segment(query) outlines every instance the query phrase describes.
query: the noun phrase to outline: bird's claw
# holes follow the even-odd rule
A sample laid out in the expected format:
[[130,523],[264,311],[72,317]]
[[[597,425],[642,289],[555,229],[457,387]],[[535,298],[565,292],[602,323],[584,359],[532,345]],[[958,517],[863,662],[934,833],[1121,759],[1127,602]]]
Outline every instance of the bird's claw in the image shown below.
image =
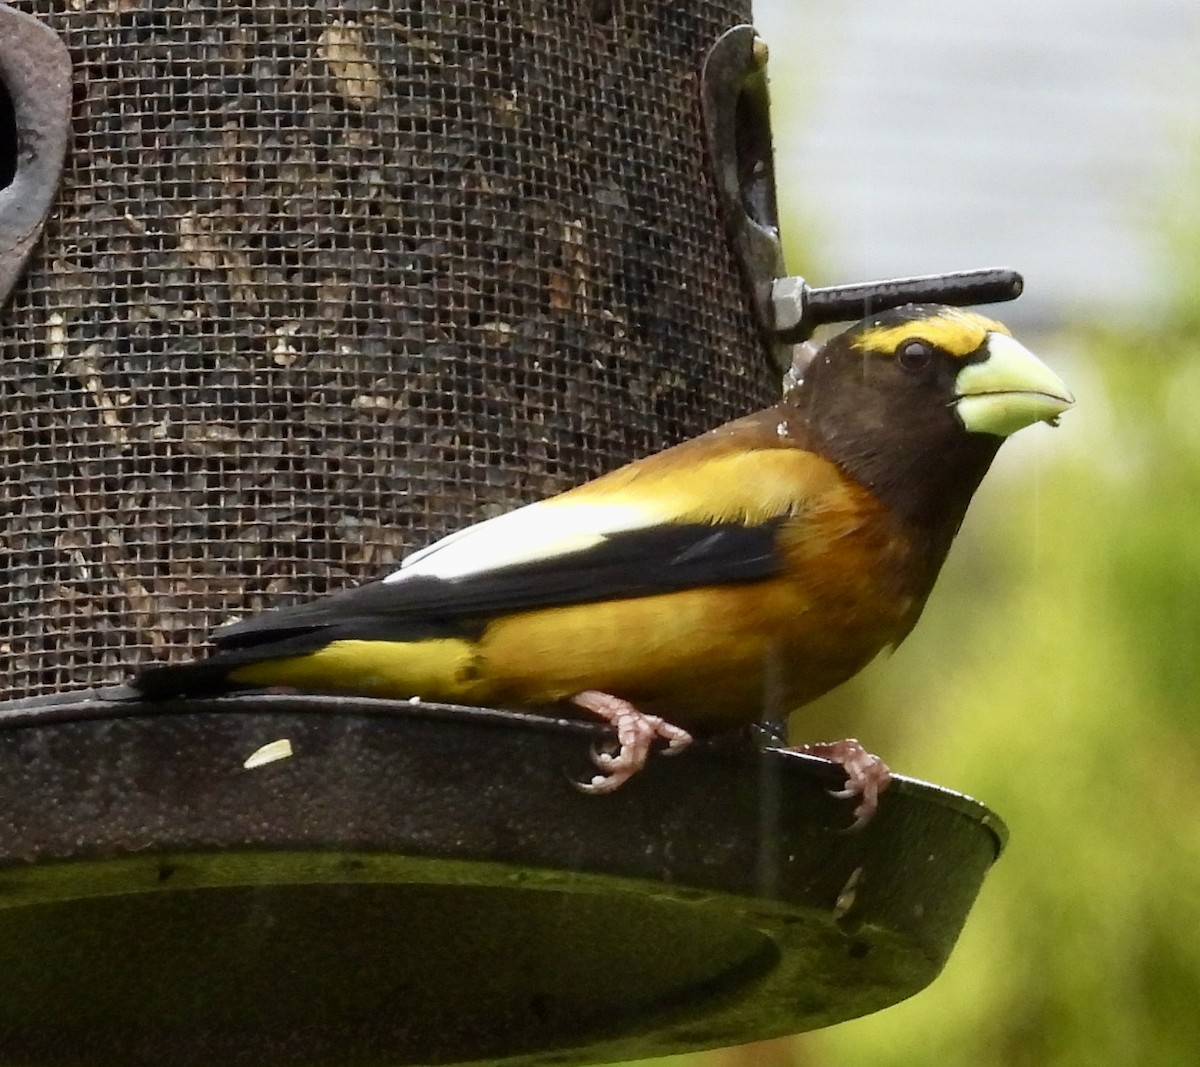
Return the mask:
[[599,716],[616,731],[618,748],[615,753],[602,751],[592,745],[591,760],[602,773],[593,777],[590,782],[576,783],[580,791],[591,794],[609,793],[617,789],[644,766],[654,741],[660,739],[667,741],[666,754],[676,754],[692,742],[691,734],[657,716],[644,714],[627,701],[598,691],[584,691],[572,698],[576,705]]
[[847,772],[847,779],[842,790],[828,790],[830,796],[844,800],[862,798],[854,810],[855,820],[848,830],[857,830],[868,823],[878,807],[879,797],[892,781],[891,771],[883,761],[868,751],[854,738],[834,742],[805,744],[793,746],[793,750],[827,759],[840,765]]

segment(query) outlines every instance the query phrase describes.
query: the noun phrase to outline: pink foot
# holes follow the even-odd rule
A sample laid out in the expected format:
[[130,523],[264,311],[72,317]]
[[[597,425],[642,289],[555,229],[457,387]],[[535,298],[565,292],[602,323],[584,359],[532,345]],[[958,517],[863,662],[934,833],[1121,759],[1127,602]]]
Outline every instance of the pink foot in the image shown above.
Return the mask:
[[589,783],[577,783],[578,789],[591,795],[613,792],[644,766],[653,743],[659,737],[667,742],[667,755],[680,751],[693,741],[690,734],[658,717],[642,713],[628,701],[599,691],[584,691],[571,698],[574,704],[598,716],[615,729],[620,750],[614,754],[592,750],[592,760],[603,773],[594,776]]
[[844,788],[838,791],[831,791],[831,795],[839,799],[862,798],[854,811],[855,821],[849,829],[853,830],[864,826],[871,818],[877,809],[879,796],[888,786],[892,779],[890,770],[882,760],[870,753],[856,739],[846,739],[834,742],[805,744],[792,746],[793,750],[827,759],[842,766],[848,775]]

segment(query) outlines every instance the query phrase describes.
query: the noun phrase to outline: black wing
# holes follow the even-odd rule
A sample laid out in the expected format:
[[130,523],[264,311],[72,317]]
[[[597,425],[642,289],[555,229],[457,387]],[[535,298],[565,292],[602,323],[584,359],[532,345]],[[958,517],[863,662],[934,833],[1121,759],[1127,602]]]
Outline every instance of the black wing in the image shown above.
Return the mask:
[[246,648],[320,633],[320,644],[339,639],[415,640],[435,636],[466,636],[480,632],[490,616],[550,607],[653,595],[708,585],[759,581],[778,574],[783,566],[776,543],[780,519],[752,526],[733,523],[664,525],[616,533],[587,549],[450,579],[419,576],[389,582],[379,581],[297,606],[264,613],[216,630],[213,638],[220,649]]

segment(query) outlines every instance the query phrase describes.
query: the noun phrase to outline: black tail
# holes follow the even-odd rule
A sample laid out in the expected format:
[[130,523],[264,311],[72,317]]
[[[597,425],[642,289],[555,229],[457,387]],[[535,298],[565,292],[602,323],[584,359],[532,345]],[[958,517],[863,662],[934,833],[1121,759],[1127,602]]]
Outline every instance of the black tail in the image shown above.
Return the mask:
[[329,644],[329,638],[318,631],[242,648],[219,649],[205,658],[182,664],[161,664],[146,667],[139,671],[130,685],[146,699],[154,700],[175,697],[212,697],[243,690],[262,689],[262,685],[239,682],[230,678],[230,674],[238,668],[270,660],[314,653]]
[[130,685],[145,699],[157,700],[175,697],[211,697],[251,687],[229,680],[229,672],[240,663],[230,663],[228,658],[221,654],[208,659],[182,664],[164,664],[147,667],[138,672]]

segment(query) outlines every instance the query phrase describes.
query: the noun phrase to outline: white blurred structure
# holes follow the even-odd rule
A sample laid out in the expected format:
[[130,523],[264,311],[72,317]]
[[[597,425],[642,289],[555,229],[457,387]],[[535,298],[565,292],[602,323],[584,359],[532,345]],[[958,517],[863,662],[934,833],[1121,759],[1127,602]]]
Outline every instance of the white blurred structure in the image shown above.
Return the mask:
[[1152,228],[1166,215],[1181,181],[1187,148],[1200,142],[1200,4],[1195,0],[1015,0],[1000,4],[934,0],[755,0],[755,24],[769,43],[777,180],[784,219],[800,220],[817,245],[811,258],[832,276],[810,279],[818,283],[999,265],[1016,267],[1026,276],[1026,295],[1004,315],[1015,324],[1049,325],[1100,300],[1110,315],[1144,313],[1154,299],[1156,240]]

